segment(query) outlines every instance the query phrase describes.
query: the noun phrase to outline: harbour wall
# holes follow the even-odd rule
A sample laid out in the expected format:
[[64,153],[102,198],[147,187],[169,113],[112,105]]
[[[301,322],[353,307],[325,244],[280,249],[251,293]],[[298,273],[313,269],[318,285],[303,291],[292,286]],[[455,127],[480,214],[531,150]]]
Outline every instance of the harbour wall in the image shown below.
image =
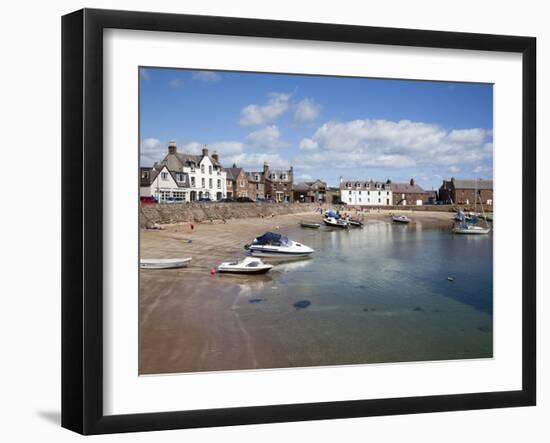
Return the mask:
[[319,204],[298,203],[288,204],[266,203],[185,203],[163,204],[146,204],[140,203],[140,224],[142,227],[152,223],[165,224],[188,222],[199,222],[215,220],[224,220],[242,218],[248,218],[269,217],[277,215],[293,214],[297,213],[312,212],[319,208]]
[[[459,209],[466,211],[474,211],[473,205],[466,206],[456,205],[386,206],[357,206],[349,205],[341,206],[325,204],[321,205],[313,203],[294,203],[290,204],[272,203],[209,203],[140,204],[140,225],[143,227],[153,223],[166,224],[189,222],[197,222],[246,218],[268,217],[278,215],[312,212],[320,207],[324,210],[332,209],[350,213],[361,211],[368,211],[375,212],[379,210],[390,211],[420,211],[455,212]],[[485,208],[485,212],[492,212],[492,207]]]

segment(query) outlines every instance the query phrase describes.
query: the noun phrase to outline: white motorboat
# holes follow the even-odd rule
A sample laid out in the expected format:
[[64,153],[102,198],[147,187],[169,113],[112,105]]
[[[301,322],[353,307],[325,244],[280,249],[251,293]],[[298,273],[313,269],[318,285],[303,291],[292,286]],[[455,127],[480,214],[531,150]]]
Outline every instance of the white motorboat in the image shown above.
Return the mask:
[[257,238],[250,244],[245,246],[253,256],[280,257],[301,257],[311,255],[314,251],[312,248],[297,242],[291,240],[286,237],[276,233],[268,232]]
[[140,259],[140,269],[169,269],[186,267],[192,259],[191,256],[187,258],[159,259]]
[[401,215],[395,215],[393,216],[392,217],[392,221],[395,222],[400,223],[404,223],[406,224],[410,222],[411,221],[407,216]]
[[453,226],[452,232],[456,234],[479,235],[483,234],[487,234],[490,232],[490,228],[473,225],[463,224],[465,225],[458,225],[454,227]]
[[327,217],[323,219],[323,222],[328,226],[340,228],[347,228],[349,225],[347,221],[341,219],[337,219],[333,217]]
[[218,272],[223,273],[250,274],[262,274],[266,273],[272,269],[274,265],[263,263],[261,259],[253,257],[247,257],[240,261],[226,262],[220,264],[217,268]]

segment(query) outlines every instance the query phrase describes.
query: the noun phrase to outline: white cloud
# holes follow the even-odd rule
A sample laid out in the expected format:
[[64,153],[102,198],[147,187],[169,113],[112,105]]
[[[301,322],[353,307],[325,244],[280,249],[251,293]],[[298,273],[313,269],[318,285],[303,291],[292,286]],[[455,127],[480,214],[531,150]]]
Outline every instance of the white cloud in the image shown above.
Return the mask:
[[297,104],[294,116],[294,122],[306,122],[315,120],[319,116],[321,107],[319,104],[315,103],[313,99],[305,98]]
[[162,143],[159,139],[153,138],[146,138],[141,141],[140,150],[140,160],[141,166],[153,166],[155,162],[159,162],[163,157],[163,155],[167,149],[165,144]]
[[222,141],[218,142],[214,142],[210,145],[208,145],[211,152],[216,151],[219,153],[220,157],[230,155],[236,154],[242,152],[244,147],[243,143],[235,141]]
[[242,109],[241,112],[240,125],[244,126],[261,125],[268,123],[276,119],[284,113],[288,111],[290,107],[290,94],[280,93],[270,93],[268,102],[263,105],[251,104]]
[[306,138],[301,141],[299,146],[301,150],[309,151],[314,150],[318,148],[318,143],[311,139],[307,138]]
[[192,73],[192,79],[195,80],[206,82],[216,82],[220,80],[221,80],[221,74],[211,71],[197,71]]
[[300,148],[305,151],[315,151],[312,155],[304,156],[304,161],[310,164],[329,164],[333,162],[342,167],[380,166],[385,167],[405,167],[426,164],[453,166],[458,164],[479,162],[493,158],[489,131],[481,128],[476,128],[450,131],[434,124],[406,120],[396,121],[366,119],[346,122],[328,122],[319,127],[311,138],[304,138],[300,144]]
[[286,145],[285,143],[280,140],[280,131],[276,125],[271,125],[253,132],[247,135],[246,140],[247,144],[256,148],[262,148],[273,149],[282,147]]
[[453,165],[449,167],[449,171],[452,173],[457,173],[461,171],[461,168]]
[[245,152],[219,159],[223,165],[230,165],[235,164],[239,167],[260,170],[263,166],[264,162],[267,162],[271,168],[289,168],[289,162],[278,154],[256,153],[243,153]]
[[170,87],[174,88],[178,88],[184,85],[184,81],[178,78],[173,78],[175,79],[171,79],[168,83]]
[[302,174],[297,177],[298,181],[307,181],[312,180],[312,176],[308,174]]

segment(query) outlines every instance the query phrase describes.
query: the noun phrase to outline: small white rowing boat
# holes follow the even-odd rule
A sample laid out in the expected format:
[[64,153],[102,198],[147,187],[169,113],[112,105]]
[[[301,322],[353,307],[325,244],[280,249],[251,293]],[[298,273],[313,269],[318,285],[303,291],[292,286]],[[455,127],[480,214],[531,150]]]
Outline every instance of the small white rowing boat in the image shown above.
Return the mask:
[[140,269],[169,269],[186,267],[193,258],[190,257],[186,258],[160,259],[140,259]]
[[221,263],[217,268],[218,272],[223,273],[251,274],[262,274],[266,273],[272,269],[273,265],[264,263],[260,259],[252,257],[245,257],[242,261],[238,261]]

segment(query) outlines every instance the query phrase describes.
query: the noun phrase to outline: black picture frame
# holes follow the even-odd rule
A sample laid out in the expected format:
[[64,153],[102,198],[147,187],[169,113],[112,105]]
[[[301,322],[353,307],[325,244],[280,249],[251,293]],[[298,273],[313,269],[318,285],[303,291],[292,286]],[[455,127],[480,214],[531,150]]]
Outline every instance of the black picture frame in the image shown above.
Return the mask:
[[[417,30],[207,16],[83,9],[64,16],[62,20],[62,426],[82,434],[96,434],[311,420],[525,406],[536,405],[536,38]],[[522,161],[523,204],[522,209],[522,390],[493,392],[299,404],[290,404],[106,416],[103,411],[102,275],[103,257],[102,163],[103,111],[103,31],[108,28],[307,40],[331,42],[346,42],[433,48],[445,48],[522,53]]]

